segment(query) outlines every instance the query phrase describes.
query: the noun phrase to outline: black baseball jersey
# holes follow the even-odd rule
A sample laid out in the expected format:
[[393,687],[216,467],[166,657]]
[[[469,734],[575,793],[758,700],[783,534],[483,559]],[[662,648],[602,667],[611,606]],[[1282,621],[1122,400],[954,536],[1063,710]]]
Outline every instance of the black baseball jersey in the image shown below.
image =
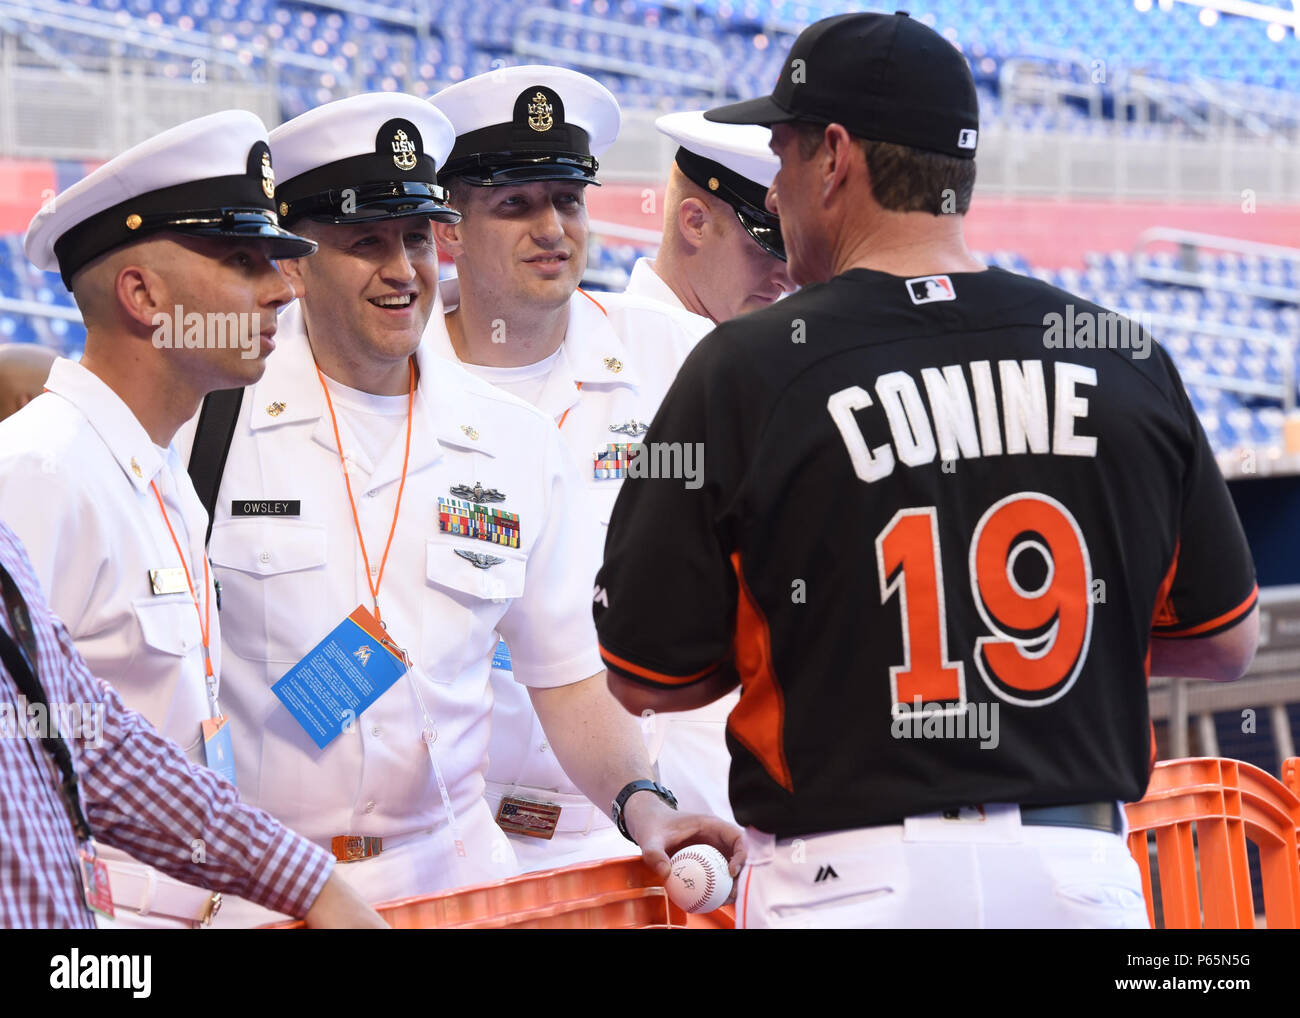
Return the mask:
[[1149,637],[1206,636],[1239,623],[1257,599],[1253,564],[1225,483],[1168,354],[1128,321],[1053,286],[999,270],[911,279],[857,268],[715,329],[689,356],[632,462],[612,517],[594,600],[605,664],[627,680],[674,688],[722,674],[743,689],[728,724],[731,799],[738,821],[783,836],[894,822],[907,816],[987,802],[1049,804],[1141,798],[1154,751],[1147,704]]

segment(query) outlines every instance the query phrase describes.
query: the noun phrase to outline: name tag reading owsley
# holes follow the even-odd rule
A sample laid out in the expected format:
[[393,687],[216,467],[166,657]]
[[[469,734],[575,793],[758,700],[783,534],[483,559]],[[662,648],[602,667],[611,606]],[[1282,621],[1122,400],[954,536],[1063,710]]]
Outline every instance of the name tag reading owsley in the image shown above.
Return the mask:
[[233,500],[231,504],[231,517],[270,516],[301,516],[301,500]]
[[406,666],[399,653],[368,609],[359,605],[353,612],[273,685],[272,691],[320,749],[325,748],[406,672]]

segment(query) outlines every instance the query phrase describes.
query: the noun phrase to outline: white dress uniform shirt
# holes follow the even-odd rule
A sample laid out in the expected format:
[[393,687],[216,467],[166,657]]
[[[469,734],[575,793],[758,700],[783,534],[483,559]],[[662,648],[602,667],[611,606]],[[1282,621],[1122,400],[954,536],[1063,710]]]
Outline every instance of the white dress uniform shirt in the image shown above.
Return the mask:
[[[355,608],[372,602],[329,414],[305,333],[299,304],[281,315],[276,349],[260,382],[246,390],[221,484],[210,545],[212,563],[223,585],[224,707],[235,719],[235,755],[244,797],[327,849],[336,835],[382,837],[381,854],[340,866],[338,872],[372,902],[501,878],[516,871],[515,859],[482,798],[492,703],[488,674],[499,634],[511,643],[518,682],[538,688],[568,684],[601,671],[589,606],[596,556],[580,535],[594,527],[554,425],[536,410],[421,349],[411,429],[410,458],[398,522],[378,596],[384,624],[417,664],[324,750],[319,750],[270,688]],[[377,461],[370,458],[342,400],[334,408],[372,570],[378,572],[402,474],[405,423]],[[494,508],[519,514],[518,549],[438,531],[438,497],[453,498],[450,487],[477,483],[506,495]],[[437,728],[433,745],[467,853],[458,857],[422,730],[416,684]],[[232,504],[299,500],[295,516],[233,516]],[[243,902],[224,908],[218,922],[239,925],[274,918]],[[484,570],[455,552],[487,553],[505,560]]]
[[[123,400],[106,384],[82,365],[61,358],[52,367],[44,393],[0,425],[0,517],[23,540],[37,577],[55,613],[62,618],[92,673],[113,685],[125,702],[198,763],[204,763],[200,725],[211,716],[198,613],[182,577],[174,592],[154,595],[149,570],[178,570],[182,564],[149,482],[156,482],[192,580],[204,600],[213,596],[212,588],[203,591],[203,545],[207,516],[173,447],[159,449]],[[103,847],[120,925],[149,926],[189,925],[164,913],[180,911],[197,920],[209,895],[135,862],[116,848]],[[215,607],[209,612],[213,669],[220,676],[219,620]],[[133,915],[142,904],[151,917]]]
[[694,333],[697,340],[708,334],[714,327],[714,322],[710,318],[688,311],[677,295],[671,288],[654,270],[652,260],[646,256],[636,259],[624,293],[626,294],[660,302],[681,310],[682,320]]
[[[697,337],[687,312],[635,296],[577,291],[571,298],[569,326],[536,405],[560,425],[560,433],[581,476],[600,525],[588,538],[597,556],[603,553],[604,533],[622,481],[615,477],[596,477],[595,457],[610,444],[638,442]],[[606,817],[587,803],[553,757],[530,703],[515,692],[506,669],[492,671],[496,696],[488,778],[488,802],[493,805],[504,795],[544,799],[562,806],[560,825],[550,842],[527,837],[511,838],[525,871],[626,854],[633,849]],[[642,730],[665,785],[677,794],[682,810],[703,810],[730,819],[727,791],[729,760],[722,727],[727,711],[710,704],[709,729],[704,740],[692,739],[693,757],[676,762],[667,760],[661,748],[679,724],[671,718],[649,717],[642,719]],[[430,329],[425,341],[448,358],[457,358],[444,328]],[[459,304],[459,281],[450,278],[439,285],[447,311]],[[495,369],[466,365],[470,371],[489,378]]]

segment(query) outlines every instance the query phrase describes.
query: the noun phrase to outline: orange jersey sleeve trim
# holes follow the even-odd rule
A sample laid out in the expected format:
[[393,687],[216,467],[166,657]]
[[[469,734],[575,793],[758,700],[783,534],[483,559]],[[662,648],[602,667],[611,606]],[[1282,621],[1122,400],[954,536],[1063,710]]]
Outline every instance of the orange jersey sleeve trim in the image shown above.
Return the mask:
[[1176,543],[1172,561],[1158,591],[1156,598],[1156,605],[1152,621],[1152,628],[1178,625],[1179,620],[1168,596],[1177,570],[1180,547],[1180,543]]
[[1254,606],[1258,597],[1258,586],[1255,585],[1249,595],[1239,605],[1215,618],[1188,628],[1174,631],[1164,630],[1153,632],[1153,636],[1161,638],[1182,638],[1191,637],[1214,630],[1230,626],[1250,611]]
[[719,665],[715,664],[695,673],[683,676],[671,675],[640,666],[614,654],[600,645],[599,650],[603,660],[618,671],[654,684],[673,687],[686,685],[703,679],[717,671]]
[[741,680],[742,696],[729,717],[728,729],[749,751],[775,781],[791,794],[795,791],[784,748],[784,696],[774,672],[769,628],[760,608],[745,582],[739,552],[732,552],[731,560],[738,584],[737,612],[734,637],[734,663]]

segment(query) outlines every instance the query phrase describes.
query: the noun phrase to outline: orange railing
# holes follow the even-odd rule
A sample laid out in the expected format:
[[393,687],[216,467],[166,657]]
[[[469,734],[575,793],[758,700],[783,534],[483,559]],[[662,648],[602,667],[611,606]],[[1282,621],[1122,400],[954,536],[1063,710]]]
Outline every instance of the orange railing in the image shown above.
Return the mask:
[[[1157,888],[1164,928],[1250,928],[1256,926],[1247,842],[1257,847],[1260,865],[1260,890],[1268,928],[1300,928],[1300,757],[1285,761],[1281,781],[1251,764],[1228,759],[1195,758],[1163,761],[1156,765],[1144,799],[1127,805],[1129,848],[1140,870],[1150,923],[1155,926]],[[375,908],[395,928],[485,929],[490,928],[601,929],[660,928],[733,928],[735,911],[729,906],[706,915],[689,915],[669,900],[664,887],[638,857],[627,857],[527,874],[499,882],[380,904]],[[1157,883],[1153,876],[1149,842],[1155,836]]]
[[1260,889],[1268,928],[1300,928],[1300,757],[1285,761],[1282,781],[1246,762],[1215,758],[1165,760],[1156,765],[1145,798],[1126,807],[1130,827],[1129,848],[1140,869],[1150,922],[1156,924],[1148,834],[1154,832],[1164,928],[1252,928],[1256,925],[1246,841],[1257,846],[1260,864]]
[[[669,900],[663,885],[638,856],[593,862],[519,876],[498,882],[379,904],[374,907],[391,926],[398,929],[491,929],[495,928],[548,929],[731,928],[734,924],[734,914],[729,906],[707,915],[689,915]],[[276,928],[300,928],[302,923],[283,923]]]

